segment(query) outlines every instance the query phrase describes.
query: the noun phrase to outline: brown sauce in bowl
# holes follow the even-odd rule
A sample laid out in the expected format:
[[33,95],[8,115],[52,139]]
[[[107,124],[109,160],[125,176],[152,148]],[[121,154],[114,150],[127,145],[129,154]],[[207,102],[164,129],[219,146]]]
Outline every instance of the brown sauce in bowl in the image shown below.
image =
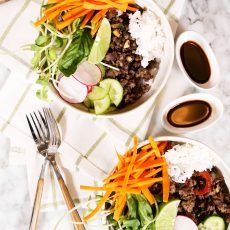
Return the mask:
[[187,101],[179,104],[173,108],[169,110],[168,114],[167,115],[167,119],[170,124],[175,127],[181,128],[185,128],[194,126],[202,123],[207,120],[210,116],[212,111],[211,107],[207,102],[199,100],[195,100],[191,101]]
[[183,65],[187,73],[193,81],[194,81],[200,84],[203,84],[209,81],[211,74],[211,70],[209,62],[207,57],[205,53],[201,47],[196,43],[193,41],[188,41],[183,44],[180,50],[180,54]]

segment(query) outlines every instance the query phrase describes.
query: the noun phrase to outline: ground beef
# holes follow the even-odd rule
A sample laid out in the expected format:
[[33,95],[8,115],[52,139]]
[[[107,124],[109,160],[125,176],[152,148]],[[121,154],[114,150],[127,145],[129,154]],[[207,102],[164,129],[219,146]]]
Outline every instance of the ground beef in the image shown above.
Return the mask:
[[135,39],[133,39],[128,31],[129,23],[129,13],[124,13],[117,17],[117,11],[111,9],[107,14],[107,18],[109,19],[111,26],[112,30],[112,34],[110,46],[109,50],[105,58],[104,62],[115,67],[119,68],[119,71],[108,68],[106,70],[106,76],[110,78],[115,78],[120,82],[124,89],[124,96],[121,105],[123,107],[134,102],[141,97],[150,90],[150,86],[149,81],[154,79],[157,74],[159,68],[160,60],[156,59],[150,62],[146,69],[141,66],[142,56],[135,54],[137,47]]
[[210,191],[204,195],[198,195],[200,196],[194,194],[194,190],[200,187],[205,186],[204,181],[195,174],[183,184],[176,183],[173,181],[171,181],[170,186],[170,197],[180,199],[181,201],[178,212],[181,215],[185,215],[189,217],[197,224],[201,222],[206,218],[216,212],[225,219],[226,223],[230,223],[230,195],[221,172],[214,166],[213,169],[209,172],[212,179],[212,183]]

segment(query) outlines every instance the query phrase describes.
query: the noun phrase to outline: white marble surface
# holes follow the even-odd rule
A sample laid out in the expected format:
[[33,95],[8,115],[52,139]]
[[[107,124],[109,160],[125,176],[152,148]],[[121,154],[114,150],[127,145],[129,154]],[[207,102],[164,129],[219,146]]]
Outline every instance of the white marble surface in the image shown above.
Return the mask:
[[[224,104],[225,110],[223,117],[213,126],[203,131],[193,134],[186,135],[207,144],[218,152],[225,161],[230,165],[230,146],[229,142],[230,132],[230,38],[230,32],[229,28],[230,20],[230,5],[229,0],[221,0],[217,1],[211,0],[191,0],[186,3],[183,15],[179,23],[179,32],[186,30],[193,30],[201,33],[211,45],[216,55],[221,67],[221,82],[218,88],[214,89],[210,93],[218,96]],[[18,230],[27,229],[30,216],[30,204],[27,187],[27,179],[26,168],[23,166],[8,166],[6,156],[0,156],[0,230]],[[176,68],[164,91],[162,94],[158,114],[165,103],[181,95],[187,94],[196,91],[187,81]],[[52,224],[64,213],[62,212],[41,213],[39,229],[51,229]],[[153,120],[154,130],[150,129],[149,132],[155,135],[167,134],[158,124],[159,117],[154,112]],[[62,229],[73,229],[67,224],[65,228],[63,225]]]

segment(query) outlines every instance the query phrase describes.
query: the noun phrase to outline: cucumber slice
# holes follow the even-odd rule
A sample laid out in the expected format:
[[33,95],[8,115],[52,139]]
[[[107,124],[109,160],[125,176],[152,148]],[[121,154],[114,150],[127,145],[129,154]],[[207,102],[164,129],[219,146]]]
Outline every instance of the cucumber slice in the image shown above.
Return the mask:
[[98,86],[94,86],[92,92],[89,93],[88,96],[89,99],[95,101],[93,100],[98,100],[102,99],[106,96],[108,92],[103,88]]
[[104,88],[107,91],[109,91],[109,94],[111,101],[114,105],[118,106],[122,100],[123,96],[123,88],[120,83],[120,82],[114,79],[112,79],[108,78],[100,82],[100,87]]
[[116,107],[112,105],[113,106],[110,106],[106,112],[112,112],[118,109]]
[[98,66],[101,72],[101,77],[104,78],[105,76],[106,69],[104,65],[100,64],[96,65]]
[[95,114],[95,110],[91,108],[89,108],[88,111],[93,114]]
[[220,216],[214,215],[215,216],[208,217],[204,222],[204,223],[199,225],[198,229],[201,230],[225,230],[225,224],[224,220]]
[[89,108],[91,107],[91,103],[89,99],[87,98],[85,98],[84,102],[83,102],[86,107]]
[[95,112],[97,115],[102,114],[106,112],[110,106],[111,103],[110,98],[108,95],[103,98],[104,99],[99,100],[95,100],[94,103]]
[[94,104],[92,100],[91,101],[88,97],[83,101],[85,102],[83,102],[86,107],[89,108],[94,108]]

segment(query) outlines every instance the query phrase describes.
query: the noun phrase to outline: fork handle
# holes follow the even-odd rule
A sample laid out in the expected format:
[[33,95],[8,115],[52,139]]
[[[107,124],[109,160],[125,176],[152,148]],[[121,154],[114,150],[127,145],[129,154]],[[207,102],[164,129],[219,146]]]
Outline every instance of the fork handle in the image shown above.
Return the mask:
[[37,228],[37,224],[39,213],[41,201],[42,195],[44,184],[44,178],[40,178],[38,181],[37,186],[36,194],[35,196],[34,205],[31,218],[30,226],[30,230],[36,230]]
[[[62,193],[64,197],[66,204],[68,208],[68,210],[74,209],[75,205],[73,201],[66,185],[63,179],[64,178],[59,178],[58,181],[62,191]],[[73,222],[82,222],[82,221],[77,211],[78,210],[74,210],[71,214],[71,219],[72,217]],[[82,225],[84,224],[74,224],[74,228],[78,230],[85,230],[84,226]]]
[[47,162],[48,162],[47,158],[46,158],[42,166],[38,182],[37,183],[37,187],[35,195],[33,207],[32,214],[31,216],[29,229],[32,230],[36,230],[37,228],[38,217],[39,215],[41,200],[43,191],[44,183],[44,175],[46,168]]
[[[72,210],[74,207],[75,209],[75,205],[67,187],[63,178],[60,172],[56,163],[57,162],[51,161],[51,163],[53,167],[57,178],[63,195],[65,201],[67,206],[68,210]],[[71,217],[73,222],[82,222],[81,218],[77,210],[72,211],[74,212],[71,212]],[[75,230],[85,230],[85,228],[83,224],[74,224],[74,226]]]

